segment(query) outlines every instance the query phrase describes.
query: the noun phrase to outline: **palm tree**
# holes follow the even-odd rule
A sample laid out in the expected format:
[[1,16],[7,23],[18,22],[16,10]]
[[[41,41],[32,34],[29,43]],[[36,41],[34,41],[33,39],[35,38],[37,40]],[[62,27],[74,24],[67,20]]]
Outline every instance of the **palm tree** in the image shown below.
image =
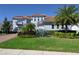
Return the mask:
[[57,12],[56,18],[56,22],[57,24],[61,24],[62,26],[65,25],[65,29],[67,32],[68,26],[69,25],[77,24],[78,20],[79,14],[77,11],[78,11],[78,8],[74,5],[67,5],[62,8],[59,8]]
[[21,28],[21,31],[26,32],[31,31],[35,31],[35,25],[31,23],[30,23],[26,25]]

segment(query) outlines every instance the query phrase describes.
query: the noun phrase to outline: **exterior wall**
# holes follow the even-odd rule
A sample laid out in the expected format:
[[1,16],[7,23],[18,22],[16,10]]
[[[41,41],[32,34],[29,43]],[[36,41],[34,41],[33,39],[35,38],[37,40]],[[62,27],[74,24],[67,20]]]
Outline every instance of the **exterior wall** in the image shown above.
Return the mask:
[[71,30],[73,30],[79,32],[79,26],[75,25],[74,24],[71,28]]
[[16,27],[17,28],[19,29],[19,27],[22,27],[20,25],[24,26],[23,25],[27,24],[27,19],[23,20],[21,20],[15,19],[17,20],[13,20],[13,30],[11,31],[14,31]]
[[[13,31],[15,28],[19,28],[21,24],[23,25],[27,24],[27,23],[29,19],[14,19],[13,22]],[[40,23],[44,21],[44,17],[43,16],[39,17],[38,16],[34,16],[34,18],[33,16],[30,22],[35,24],[37,30],[38,26],[38,23]],[[19,25],[18,26],[18,24],[19,24]]]
[[[54,28],[52,28],[52,25],[49,24],[49,25],[42,25],[42,26],[38,26],[38,21],[40,23],[43,22],[45,19],[44,17],[32,17],[31,21],[29,22],[34,23],[36,25],[36,29],[42,28],[41,29],[45,29],[45,30],[64,30],[64,28],[62,28],[62,25],[60,25],[57,27],[57,25],[54,24]],[[19,20],[17,19],[16,20],[14,19],[12,23],[13,24],[13,31],[15,28],[20,27],[17,25],[17,21],[19,24],[22,24],[24,25],[27,24],[29,19],[19,19]],[[78,23],[78,26],[75,25],[72,26],[72,25],[68,25],[69,30],[74,30],[79,32],[79,23]],[[65,27],[65,24],[64,27]],[[20,20],[21,20],[21,21]]]
[[23,25],[27,24],[27,20],[26,18],[23,22]]
[[13,20],[13,30],[12,31],[17,27],[18,27],[16,24],[17,20]]
[[17,24],[23,24],[23,25],[27,24],[27,19],[23,20],[17,20]]
[[76,24],[78,25],[73,25],[71,26],[71,30],[73,30],[77,32],[78,34],[79,32],[79,23]]
[[[30,22],[35,23],[45,20],[44,19],[44,17],[32,17],[32,21]],[[38,19],[39,19],[39,20],[38,21]]]
[[71,30],[72,30],[71,27],[73,26],[69,25],[68,24],[68,29]]
[[31,23],[35,24],[37,27],[37,18],[33,17],[32,18]]
[[48,30],[52,30],[52,25],[44,25],[44,29]]
[[40,26],[36,29],[41,29],[48,30],[56,30],[56,26],[54,24],[54,28],[52,29],[52,25],[42,25],[44,26]]
[[37,30],[38,26],[37,27],[38,23],[39,21],[40,23],[43,22],[44,18],[45,17],[32,17],[31,23],[35,24]]
[[[39,29],[51,30],[64,30],[64,28],[62,28],[62,25],[59,25],[57,29],[57,25],[53,25],[55,26],[52,28],[52,25],[43,25],[45,26],[39,26],[37,29],[41,28]],[[68,30],[72,30],[72,29],[71,25],[68,25]],[[65,25],[64,26],[65,28]]]
[[[63,29],[62,29],[62,25],[59,25],[58,29],[56,24],[55,26],[54,24],[54,28],[52,28],[52,25],[48,25],[38,26],[40,27],[37,26],[38,22],[42,22],[44,19],[43,17],[33,17],[31,21],[32,24],[33,22],[36,26],[36,29],[42,28],[40,29],[51,30],[65,30]],[[13,31],[16,27],[20,27],[17,25],[17,22],[20,24],[24,24],[23,25],[27,24],[27,19],[23,20],[19,22],[18,21],[19,20],[13,20]],[[79,28],[76,26],[74,26],[68,25],[69,30],[77,30],[78,32]],[[35,18],[36,21],[34,21]],[[39,18],[39,21],[38,20]]]

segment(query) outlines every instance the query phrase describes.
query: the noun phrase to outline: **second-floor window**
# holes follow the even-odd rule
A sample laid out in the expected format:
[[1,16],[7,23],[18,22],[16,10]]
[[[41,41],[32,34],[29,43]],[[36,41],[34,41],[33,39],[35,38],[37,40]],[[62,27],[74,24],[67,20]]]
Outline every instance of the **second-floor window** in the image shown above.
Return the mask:
[[39,19],[38,20],[39,22]]
[[33,20],[36,21],[36,19]]

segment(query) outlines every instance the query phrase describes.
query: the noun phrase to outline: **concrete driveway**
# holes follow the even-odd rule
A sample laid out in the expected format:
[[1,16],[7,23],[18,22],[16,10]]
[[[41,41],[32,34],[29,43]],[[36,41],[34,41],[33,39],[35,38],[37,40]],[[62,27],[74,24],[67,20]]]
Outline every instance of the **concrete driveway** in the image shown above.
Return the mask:
[[3,42],[11,39],[16,37],[18,35],[16,34],[8,34],[4,35],[0,35],[0,42]]
[[26,50],[14,49],[1,49],[0,47],[0,55],[79,55],[79,53],[73,53],[65,52],[61,52],[49,51],[44,51],[32,50]]

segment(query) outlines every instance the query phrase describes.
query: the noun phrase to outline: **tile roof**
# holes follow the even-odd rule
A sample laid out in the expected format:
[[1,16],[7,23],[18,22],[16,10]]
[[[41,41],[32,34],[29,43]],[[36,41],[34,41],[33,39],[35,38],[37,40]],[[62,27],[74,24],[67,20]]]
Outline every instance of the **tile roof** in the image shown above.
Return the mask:
[[45,17],[45,21],[50,22],[54,22],[55,20],[55,16],[47,16],[49,17]]
[[44,17],[48,15],[42,14],[33,14],[32,17],[35,16],[40,16],[38,17],[43,16],[44,16]]
[[15,19],[19,19],[17,20],[22,19],[32,19],[33,16],[45,16],[45,21],[48,22],[54,22],[55,20],[55,16],[49,16],[42,14],[34,14],[31,16],[16,16],[12,18]]
[[31,19],[31,16],[17,16],[13,17],[13,19],[18,19],[16,18],[21,19]]

